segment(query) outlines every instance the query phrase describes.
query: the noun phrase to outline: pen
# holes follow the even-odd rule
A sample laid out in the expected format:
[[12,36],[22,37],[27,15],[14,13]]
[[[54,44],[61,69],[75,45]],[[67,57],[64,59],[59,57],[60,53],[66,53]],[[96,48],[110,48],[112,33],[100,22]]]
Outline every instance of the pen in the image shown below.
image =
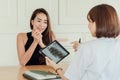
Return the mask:
[[79,38],[79,43],[81,43],[81,38]]

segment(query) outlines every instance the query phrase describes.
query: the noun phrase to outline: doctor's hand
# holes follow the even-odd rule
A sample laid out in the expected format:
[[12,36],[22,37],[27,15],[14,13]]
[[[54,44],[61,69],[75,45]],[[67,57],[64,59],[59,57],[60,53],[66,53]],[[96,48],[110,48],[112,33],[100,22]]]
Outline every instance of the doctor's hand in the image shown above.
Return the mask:
[[49,67],[50,66],[55,70],[59,68],[59,65],[57,64],[53,61],[47,57],[45,57],[46,61],[46,63]]
[[73,48],[75,52],[78,50],[78,46],[80,45],[79,41],[73,41],[75,42],[71,42]]

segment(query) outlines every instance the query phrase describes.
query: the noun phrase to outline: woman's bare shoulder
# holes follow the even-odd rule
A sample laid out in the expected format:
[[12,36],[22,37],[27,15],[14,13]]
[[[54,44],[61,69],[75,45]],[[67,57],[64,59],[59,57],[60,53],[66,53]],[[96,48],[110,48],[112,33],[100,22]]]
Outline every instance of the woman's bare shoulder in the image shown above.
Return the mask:
[[17,36],[17,38],[25,38],[26,37],[26,33],[18,33]]
[[27,33],[18,33],[17,36],[17,40],[19,43],[22,42],[25,44],[27,41]]

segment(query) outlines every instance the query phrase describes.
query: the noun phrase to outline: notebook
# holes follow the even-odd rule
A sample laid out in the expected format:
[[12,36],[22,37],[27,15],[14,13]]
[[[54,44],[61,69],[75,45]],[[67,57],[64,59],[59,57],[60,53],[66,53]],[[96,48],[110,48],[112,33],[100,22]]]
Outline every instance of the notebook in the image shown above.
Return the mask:
[[58,63],[62,60],[67,56],[70,54],[67,50],[68,49],[66,49],[56,40],[54,41],[48,45],[44,48],[39,51],[40,54],[44,54],[43,55],[48,57],[56,63]]
[[30,80],[61,80],[59,76],[59,75],[51,73],[52,72],[48,72],[37,70],[29,70],[23,73],[23,75],[24,77]]

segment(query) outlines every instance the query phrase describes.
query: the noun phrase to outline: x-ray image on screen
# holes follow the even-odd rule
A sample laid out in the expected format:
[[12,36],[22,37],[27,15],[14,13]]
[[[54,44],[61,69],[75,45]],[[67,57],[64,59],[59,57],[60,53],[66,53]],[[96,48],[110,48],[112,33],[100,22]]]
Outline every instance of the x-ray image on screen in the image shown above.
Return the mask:
[[42,53],[47,56],[55,62],[58,63],[60,61],[70,53],[59,43],[55,40],[55,41],[52,42],[52,43],[42,50]]

